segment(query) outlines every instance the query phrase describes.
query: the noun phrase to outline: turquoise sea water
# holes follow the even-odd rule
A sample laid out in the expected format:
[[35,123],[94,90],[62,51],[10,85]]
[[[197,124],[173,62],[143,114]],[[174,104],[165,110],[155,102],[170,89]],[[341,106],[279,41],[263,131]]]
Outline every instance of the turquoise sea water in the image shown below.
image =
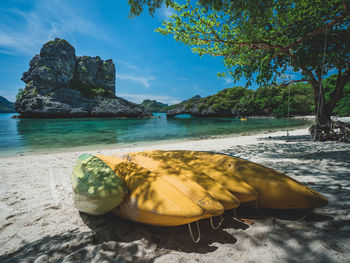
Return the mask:
[[187,139],[206,138],[214,136],[222,136],[226,135],[248,133],[292,127],[301,127],[306,126],[311,123],[304,120],[288,119],[250,119],[244,122],[234,118],[196,118],[188,116],[180,116],[176,118],[167,119],[165,114],[159,113],[155,113],[155,118],[147,119],[114,119],[110,118],[102,119],[12,119],[13,114],[0,114],[0,156],[41,152],[55,152],[73,150],[76,148],[102,148],[108,146],[127,146],[140,143],[147,142],[182,139]]

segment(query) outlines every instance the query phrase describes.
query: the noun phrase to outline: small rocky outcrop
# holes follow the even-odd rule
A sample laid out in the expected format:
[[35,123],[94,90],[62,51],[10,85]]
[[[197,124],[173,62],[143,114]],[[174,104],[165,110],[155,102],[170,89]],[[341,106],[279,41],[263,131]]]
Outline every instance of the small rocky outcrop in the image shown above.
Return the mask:
[[153,116],[148,110],[141,106],[115,96],[115,67],[112,60],[103,60],[99,57],[84,56],[80,57],[76,56],[74,47],[69,44],[66,40],[56,38],[55,40],[47,42],[41,49],[40,54],[34,56],[30,63],[30,67],[28,71],[23,73],[22,79],[26,84],[25,88],[19,92],[16,98],[15,107],[16,111],[23,117],[38,117],[42,118],[59,117],[148,117]]
[[168,106],[168,104],[166,104],[159,102],[155,100],[144,99],[140,106],[146,107],[145,108],[152,112],[166,112],[166,110]]
[[170,106],[167,112],[167,117],[173,117],[177,115],[184,114],[189,114],[196,117],[236,117],[242,114],[239,111],[231,109],[223,110],[225,109],[219,109],[207,104],[203,103],[203,99],[198,95],[193,97],[178,104]]

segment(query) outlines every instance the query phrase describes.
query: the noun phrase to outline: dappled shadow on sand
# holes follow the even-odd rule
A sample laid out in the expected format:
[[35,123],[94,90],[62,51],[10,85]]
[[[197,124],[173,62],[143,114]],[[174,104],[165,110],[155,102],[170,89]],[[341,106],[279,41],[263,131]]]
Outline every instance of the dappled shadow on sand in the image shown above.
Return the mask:
[[[81,217],[84,222],[91,230],[87,232],[71,231],[59,235],[47,236],[37,241],[25,245],[16,252],[0,257],[0,262],[32,262],[39,259],[43,262],[89,262],[93,261],[100,262],[104,261],[109,262],[151,262],[158,258],[171,252],[196,253],[205,254],[217,250],[220,243],[231,246],[240,240],[250,238],[258,246],[263,246],[263,242],[259,242],[259,236],[251,236],[247,231],[254,223],[264,224],[264,221],[270,225],[273,219],[273,224],[282,228],[282,224],[278,220],[296,221],[301,219],[305,222],[319,222],[333,219],[331,217],[318,214],[311,211],[299,210],[258,210],[248,207],[241,207],[235,210],[238,218],[246,218],[241,221],[233,218],[233,210],[225,211],[223,224],[219,230],[211,230],[209,220],[201,220],[199,224],[201,233],[201,240],[198,244],[194,244],[189,235],[187,225],[172,227],[161,227],[144,225],[121,218],[110,213],[100,216],[91,216],[81,213]],[[278,229],[274,227],[269,235],[278,237]],[[291,234],[295,235],[294,230],[290,230]],[[196,231],[193,223],[193,230]],[[302,251],[294,251],[299,253]]]
[[[233,210],[225,211],[225,221],[219,230],[211,230],[209,220],[200,220],[201,240],[197,245],[192,242],[186,225],[174,227],[164,227],[148,226],[123,219],[112,214],[108,214],[96,217],[80,214],[82,220],[91,230],[83,233],[77,230],[53,236],[48,236],[29,244],[23,244],[22,248],[13,253],[0,257],[0,262],[31,262],[41,257],[42,262],[105,262],[152,262],[158,259],[164,262],[171,262],[164,259],[167,255],[174,254],[173,262],[203,261],[208,262],[222,261],[263,262],[345,262],[349,261],[350,241],[350,148],[349,144],[332,142],[319,143],[308,139],[302,140],[290,138],[290,142],[286,143],[284,137],[265,139],[254,145],[234,146],[222,152],[228,154],[254,161],[282,172],[306,184],[327,197],[330,202],[327,206],[313,210],[257,210],[253,208],[239,207],[236,211],[237,216],[248,220],[239,221],[232,219]],[[191,225],[195,232],[195,224]]]
[[[223,244],[232,244],[237,241],[234,237],[221,229],[216,231],[211,230],[209,220],[201,220],[199,223],[201,234],[201,242],[198,244],[194,244],[190,238],[187,225],[168,227],[150,226],[123,219],[112,214],[99,217],[92,217],[81,213],[81,215],[84,221],[96,234],[97,238],[102,242],[113,240],[120,242],[132,242],[136,240],[144,239],[147,243],[155,245],[159,248],[188,252],[206,253],[216,250],[216,247],[211,245],[214,241]],[[237,222],[226,220],[228,228],[242,229],[242,224]],[[191,226],[193,230],[197,235],[195,224]]]
[[[263,253],[271,253],[270,260],[274,262],[342,262],[341,258],[337,257],[347,251],[343,248],[344,242],[348,242],[349,231],[342,231],[339,229],[329,229],[320,227],[320,223],[327,223],[332,222],[330,217],[313,213],[305,214],[301,211],[298,213],[291,211],[280,214],[276,211],[268,211],[277,217],[272,216],[261,221],[254,225],[258,230],[252,235],[245,231],[236,233],[235,237],[239,240],[244,240],[244,245],[236,247],[243,252],[247,252],[246,248],[249,246],[248,251],[260,253],[263,258]],[[293,222],[288,219],[289,215],[293,218]],[[265,229],[262,223],[269,227]],[[258,260],[256,256],[253,261]]]
[[[286,137],[280,137],[261,138],[259,143],[254,145],[233,146],[222,153],[254,161],[284,173],[305,184],[324,195],[328,198],[329,204],[324,207],[314,210],[333,219],[319,222],[305,221],[309,216],[301,221],[291,222],[279,217],[270,219],[273,227],[266,232],[264,237],[284,252],[283,260],[290,262],[306,261],[329,262],[344,262],[348,258],[350,245],[350,144],[337,142],[315,142],[308,136],[288,136],[290,141],[286,142]],[[249,237],[245,232],[240,232],[240,236],[234,235],[237,239]],[[255,235],[250,237],[256,240],[260,235]],[[294,256],[300,255],[301,259]]]

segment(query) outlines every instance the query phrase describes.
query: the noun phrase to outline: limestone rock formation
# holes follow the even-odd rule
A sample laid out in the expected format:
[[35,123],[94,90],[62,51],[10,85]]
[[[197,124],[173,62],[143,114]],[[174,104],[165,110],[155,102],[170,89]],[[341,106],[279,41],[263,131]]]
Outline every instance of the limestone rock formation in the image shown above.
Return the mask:
[[75,50],[66,40],[56,38],[55,40],[47,42],[41,49],[40,54],[34,56],[30,63],[30,67],[28,71],[23,73],[22,79],[26,84],[25,88],[18,93],[15,104],[16,111],[23,117],[105,117],[148,117],[153,116],[148,110],[141,106],[115,96],[115,67],[112,60],[103,60],[99,57],[92,57],[88,56],[76,57]]

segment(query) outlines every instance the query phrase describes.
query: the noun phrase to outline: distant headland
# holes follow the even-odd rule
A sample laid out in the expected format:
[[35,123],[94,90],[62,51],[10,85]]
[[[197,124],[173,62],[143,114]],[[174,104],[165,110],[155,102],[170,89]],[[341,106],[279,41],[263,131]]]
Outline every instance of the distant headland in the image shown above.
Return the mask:
[[5,98],[1,96],[0,97],[0,113],[14,113],[15,111],[14,107],[14,103],[13,103],[9,101]]
[[54,118],[97,117],[148,117],[152,116],[151,112],[139,105],[128,101],[115,95],[115,65],[111,59],[105,61],[98,57],[83,56],[81,57],[75,55],[75,48],[63,39],[56,38],[55,40],[47,42],[41,49],[39,55],[35,55],[30,62],[30,67],[28,71],[23,73],[22,79],[26,84],[25,88],[20,90],[16,97],[15,108],[17,112],[21,114],[21,117],[38,118]]

